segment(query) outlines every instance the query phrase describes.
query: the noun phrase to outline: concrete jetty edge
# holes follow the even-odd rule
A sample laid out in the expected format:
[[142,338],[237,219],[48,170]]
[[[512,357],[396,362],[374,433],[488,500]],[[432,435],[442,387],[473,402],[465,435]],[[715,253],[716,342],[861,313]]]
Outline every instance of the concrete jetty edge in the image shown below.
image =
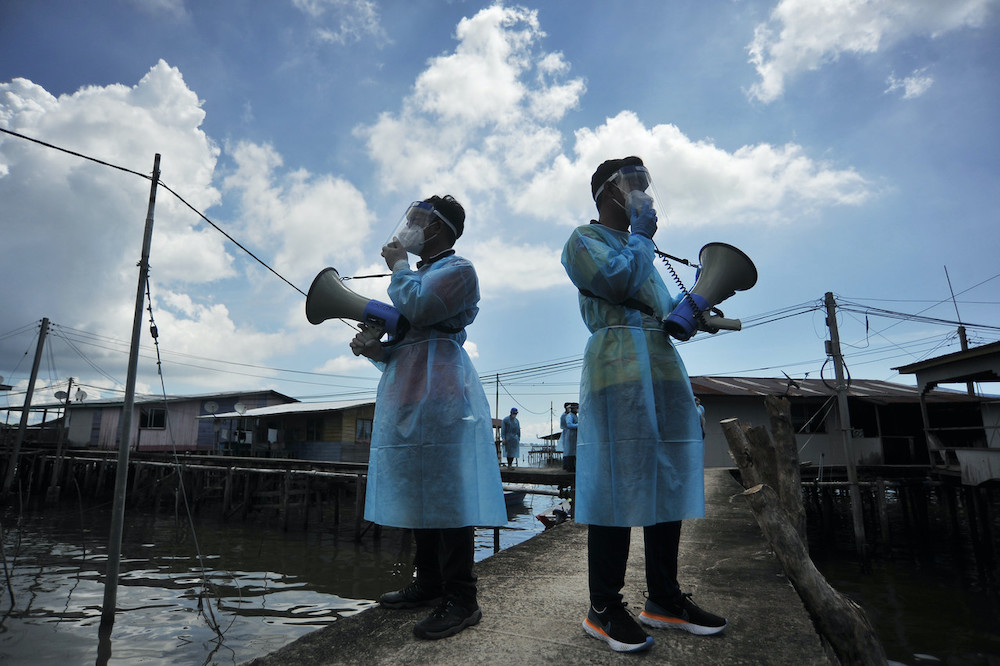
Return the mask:
[[[481,623],[445,640],[427,641],[413,637],[412,628],[430,609],[395,610],[374,607],[304,636],[273,653],[246,662],[246,666],[361,664],[368,666],[390,664],[616,664],[639,660],[643,663],[794,666],[834,664],[798,596],[781,569],[743,498],[732,497],[743,490],[726,468],[706,469],[706,518],[683,523],[678,577],[683,590],[705,609],[727,617],[729,625],[723,633],[705,638],[678,631],[649,629],[656,643],[646,653],[614,654],[607,645],[586,635],[580,626],[588,610],[586,546],[587,526],[567,522],[478,563],[479,601],[484,614]],[[642,529],[634,528],[624,594],[626,603],[638,614],[642,607],[645,586]]]

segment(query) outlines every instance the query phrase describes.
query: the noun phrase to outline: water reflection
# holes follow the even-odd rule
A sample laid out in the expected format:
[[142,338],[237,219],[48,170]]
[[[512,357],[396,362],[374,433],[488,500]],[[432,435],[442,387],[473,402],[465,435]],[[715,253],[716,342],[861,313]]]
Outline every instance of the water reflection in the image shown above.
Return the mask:
[[[21,514],[8,507],[2,518],[3,557],[10,582],[9,593],[0,598],[0,662],[6,664],[77,663],[210,664],[235,664],[274,650],[312,630],[368,608],[382,592],[404,586],[412,572],[412,541],[404,531],[386,529],[377,543],[370,532],[361,543],[354,543],[352,526],[312,526],[309,531],[282,532],[260,521],[225,523],[206,518],[195,523],[203,560],[199,560],[189,526],[170,517],[127,512],[118,593],[118,614],[109,636],[99,636],[110,505],[68,508],[62,505]],[[523,503],[510,508],[508,528],[501,530],[499,545],[505,549],[542,530],[534,516],[559,501],[555,498],[528,494]],[[477,561],[493,554],[495,542],[493,529],[476,530]]]

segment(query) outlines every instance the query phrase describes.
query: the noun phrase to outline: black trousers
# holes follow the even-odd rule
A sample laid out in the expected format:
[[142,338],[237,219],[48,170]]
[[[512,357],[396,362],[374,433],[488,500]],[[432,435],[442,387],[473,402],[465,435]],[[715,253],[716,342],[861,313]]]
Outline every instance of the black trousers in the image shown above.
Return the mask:
[[[592,605],[599,609],[623,601],[621,591],[624,586],[626,567],[629,550],[631,528],[588,525],[588,564],[590,597]],[[677,578],[681,521],[674,521],[643,527],[647,592],[649,598],[660,604],[675,602],[681,594]]]
[[447,529],[414,529],[416,582],[426,589],[441,589],[444,595],[465,606],[475,606],[477,591],[477,577],[474,572],[474,551],[475,527]]

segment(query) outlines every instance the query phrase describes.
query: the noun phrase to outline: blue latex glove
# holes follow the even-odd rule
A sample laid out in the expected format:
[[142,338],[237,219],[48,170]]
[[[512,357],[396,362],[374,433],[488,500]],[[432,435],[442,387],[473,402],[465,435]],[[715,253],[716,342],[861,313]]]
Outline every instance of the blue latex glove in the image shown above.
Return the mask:
[[657,217],[653,205],[653,199],[645,193],[635,189],[627,195],[626,200],[630,216],[631,232],[652,239],[657,229]]

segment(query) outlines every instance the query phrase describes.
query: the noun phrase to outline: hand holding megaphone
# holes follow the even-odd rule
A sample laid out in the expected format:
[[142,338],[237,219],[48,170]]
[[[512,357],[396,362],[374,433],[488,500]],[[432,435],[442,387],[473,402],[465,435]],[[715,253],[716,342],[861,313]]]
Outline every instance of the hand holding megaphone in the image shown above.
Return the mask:
[[380,341],[381,336],[385,333],[383,328],[376,326],[372,326],[361,323],[359,326],[360,330],[350,343],[350,347],[355,356],[364,356],[374,361],[381,361],[384,357],[384,348]]
[[344,285],[336,269],[329,267],[319,273],[314,280],[307,295],[305,311],[308,321],[315,325],[332,318],[347,318],[398,336],[403,334],[409,329],[409,322],[394,306],[372,299],[366,298],[353,292]]
[[694,287],[685,295],[666,319],[664,325],[666,333],[681,341],[689,340],[699,329],[714,333],[721,329],[741,330],[740,320],[726,318],[714,307],[739,291],[750,289],[757,282],[757,271],[752,261],[739,249],[727,244],[715,242],[704,245],[699,256],[701,267]]

